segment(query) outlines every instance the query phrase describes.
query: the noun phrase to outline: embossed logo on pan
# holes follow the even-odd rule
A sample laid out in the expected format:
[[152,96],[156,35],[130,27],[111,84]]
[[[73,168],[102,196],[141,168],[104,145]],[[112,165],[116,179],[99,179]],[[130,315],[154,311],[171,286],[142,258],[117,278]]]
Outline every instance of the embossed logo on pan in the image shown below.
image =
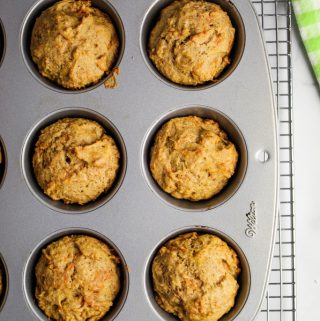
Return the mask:
[[256,204],[253,200],[250,204],[250,210],[247,214],[246,212],[247,223],[245,231],[246,236],[250,238],[252,238],[256,235],[257,231],[257,225],[256,208]]

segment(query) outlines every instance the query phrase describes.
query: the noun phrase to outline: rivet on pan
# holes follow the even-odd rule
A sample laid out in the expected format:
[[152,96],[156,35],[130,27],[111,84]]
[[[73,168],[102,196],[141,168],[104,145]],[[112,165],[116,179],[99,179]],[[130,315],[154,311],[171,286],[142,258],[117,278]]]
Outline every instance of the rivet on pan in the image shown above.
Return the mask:
[[266,163],[270,158],[270,156],[268,152],[264,150],[259,150],[256,154],[256,158],[258,161],[262,163]]

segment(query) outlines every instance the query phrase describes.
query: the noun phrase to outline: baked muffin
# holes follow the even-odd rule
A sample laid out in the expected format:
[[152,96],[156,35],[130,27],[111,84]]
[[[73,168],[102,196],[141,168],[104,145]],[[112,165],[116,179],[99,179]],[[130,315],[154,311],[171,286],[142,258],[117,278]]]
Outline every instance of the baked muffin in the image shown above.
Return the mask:
[[226,243],[216,236],[208,234],[187,233],[169,241],[159,250],[152,264],[152,275],[156,301],[160,306],[164,310],[175,315],[183,321],[217,321],[234,306],[236,297],[239,287],[237,280],[240,270],[239,261],[236,253]]
[[74,321],[85,320],[96,321],[101,319],[109,310],[120,289],[120,274],[118,266],[119,260],[113,253],[111,249],[104,243],[92,237],[81,235],[75,236],[66,236],[51,244],[44,249],[35,269],[36,281],[36,286],[35,295],[39,306],[48,318],[58,321]]
[[233,143],[229,141],[225,132],[220,128],[218,123],[210,119],[205,119],[195,116],[174,118],[164,124],[156,135],[154,144],[151,150],[150,170],[154,179],[163,190],[176,198],[197,201],[208,199],[220,192],[234,173],[236,169],[238,158],[238,153]]
[[36,21],[32,31],[31,42],[31,52],[32,58],[38,67],[40,74],[54,82],[68,89],[79,89],[96,83],[105,75],[111,72],[117,57],[118,53],[119,42],[116,30],[109,17],[98,9],[91,6],[91,1],[62,0],[54,4],[54,5],[43,11]]
[[80,118],[64,118],[43,129],[36,143],[32,162],[35,176],[40,186],[47,195],[54,200],[62,200],[67,204],[77,203],[81,205],[93,201],[101,194],[108,191],[115,180],[119,166],[120,155],[117,147],[114,141],[97,122],[91,120]]
[[216,79],[230,62],[229,56],[233,46],[235,35],[235,31],[228,15],[219,5],[210,2],[194,0],[179,0],[174,2],[161,11],[160,18],[151,32],[148,45],[150,58],[160,73],[173,82],[184,85],[196,86]]

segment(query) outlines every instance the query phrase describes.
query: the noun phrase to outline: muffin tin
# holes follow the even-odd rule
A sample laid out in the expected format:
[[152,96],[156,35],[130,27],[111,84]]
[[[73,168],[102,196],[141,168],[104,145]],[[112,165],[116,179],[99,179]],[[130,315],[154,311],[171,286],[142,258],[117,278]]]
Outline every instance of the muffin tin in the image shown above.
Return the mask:
[[[0,258],[6,268],[6,295],[1,301],[0,320],[48,320],[35,304],[33,268],[41,248],[61,235],[72,234],[92,234],[115,247],[122,259],[122,292],[112,310],[104,317],[102,321],[146,321],[159,320],[172,321],[176,319],[159,308],[153,297],[150,275],[150,264],[157,249],[168,239],[187,231],[217,234],[238,252],[242,267],[242,273],[239,280],[241,286],[234,308],[220,320],[253,320],[261,303],[269,274],[270,262],[274,242],[278,192],[278,151],[276,118],[269,69],[262,37],[254,10],[249,0],[215,1],[229,11],[235,25],[239,26],[232,64],[216,83],[197,87],[185,87],[172,84],[157,73],[148,58],[146,50],[147,35],[161,8],[169,4],[170,0],[130,0],[93,1],[94,5],[108,12],[116,25],[122,42],[122,49],[118,61],[120,69],[119,88],[106,90],[101,83],[80,91],[67,91],[39,77],[29,55],[28,45],[33,21],[42,9],[51,5],[53,0],[0,1],[0,10],[6,42],[5,58],[0,68],[0,127],[1,145],[6,144],[5,153],[6,174],[0,190]],[[40,130],[47,125],[62,117],[85,117],[97,120],[116,141],[123,157],[118,179],[111,191],[94,202],[82,207],[51,201],[41,192],[34,179],[30,159],[34,142]],[[156,130],[169,118],[189,114],[212,118],[218,121],[238,148],[240,158],[237,172],[225,189],[213,199],[198,203],[176,200],[161,191],[151,177],[148,166],[150,147]]]

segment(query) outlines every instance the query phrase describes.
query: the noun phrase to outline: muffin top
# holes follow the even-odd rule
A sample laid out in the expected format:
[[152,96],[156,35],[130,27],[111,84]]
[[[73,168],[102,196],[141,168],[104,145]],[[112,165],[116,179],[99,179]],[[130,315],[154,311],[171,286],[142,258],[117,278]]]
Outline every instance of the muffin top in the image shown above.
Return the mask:
[[119,167],[119,161],[120,155],[117,147],[113,139],[105,133],[103,127],[96,122],[91,120],[80,118],[64,118],[43,129],[36,143],[32,161],[35,176],[40,186],[48,196],[55,200],[62,200],[67,204],[75,203],[82,204],[95,200],[101,193],[105,192],[110,188],[114,181]]
[[210,119],[205,119],[195,116],[174,118],[164,124],[157,134],[151,152],[151,156],[150,169],[153,177],[162,189],[176,198],[196,201],[208,199],[220,192],[226,184],[235,171],[238,159],[238,154],[234,144],[229,141],[225,132],[221,130],[218,123]]
[[36,288],[35,293],[38,305],[50,319],[61,321],[74,321],[85,320],[96,321],[101,319],[110,308],[120,289],[120,276],[118,267],[119,259],[113,254],[111,249],[104,243],[92,237],[81,235],[75,236],[66,236],[51,244],[44,249],[35,269],[36,279]]
[[40,74],[54,82],[68,89],[80,89],[97,82],[106,74],[110,73],[117,57],[119,44],[117,33],[109,17],[98,9],[91,6],[91,1],[84,1],[65,0],[56,2],[54,5],[43,11],[36,21],[32,31],[31,44],[31,53],[33,61],[37,64]]
[[152,273],[154,289],[157,303],[166,311],[175,315],[183,321],[217,321],[233,307],[239,286],[237,282],[237,278],[240,272],[239,261],[236,253],[226,243],[216,236],[208,234],[187,233],[169,241],[159,250],[152,264]]
[[218,77],[223,70],[230,62],[229,55],[233,45],[235,34],[235,30],[232,25],[229,16],[223,11],[219,5],[209,2],[193,0],[179,0],[174,2],[161,11],[161,15],[150,35],[149,42],[149,55],[156,67],[165,77],[178,84],[195,86],[213,80]]

